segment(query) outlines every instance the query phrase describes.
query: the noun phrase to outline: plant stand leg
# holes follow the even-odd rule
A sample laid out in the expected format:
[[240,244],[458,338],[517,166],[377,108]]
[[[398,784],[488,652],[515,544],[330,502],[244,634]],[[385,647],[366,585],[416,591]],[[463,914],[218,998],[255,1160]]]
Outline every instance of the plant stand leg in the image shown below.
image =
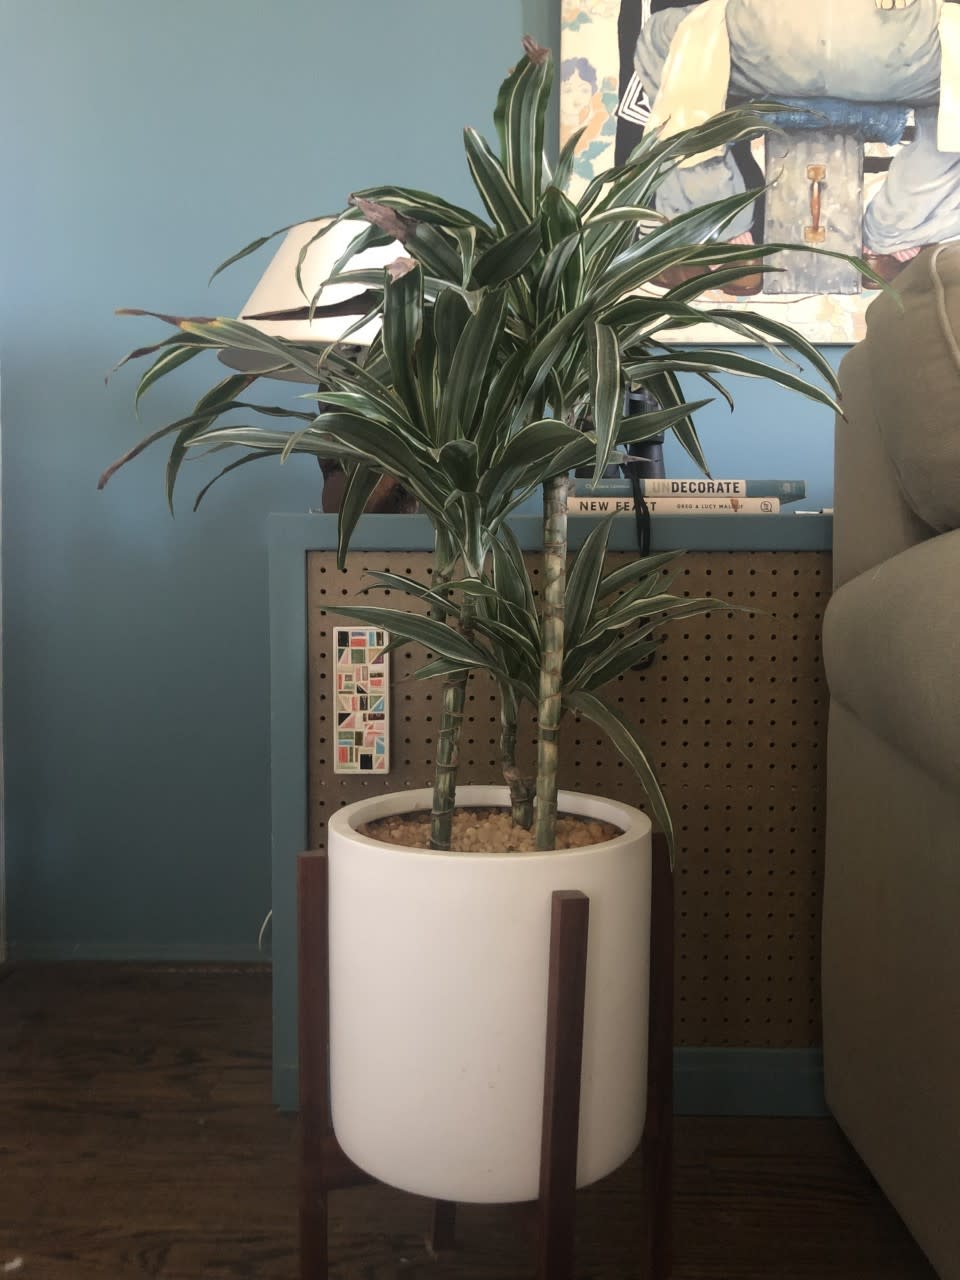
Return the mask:
[[300,1280],[328,1280],[328,1191],[370,1182],[369,1176],[355,1166],[341,1150],[333,1133],[329,1092],[329,958],[328,935],[328,860],[325,853],[299,854],[297,871],[298,893],[298,1004],[300,1140],[299,1212]]
[[451,1251],[455,1249],[456,1202],[438,1200],[434,1202],[431,1234],[427,1242],[428,1251],[432,1256]]
[[589,899],[579,891],[557,891],[553,893],[549,979],[539,1206],[540,1236],[538,1280],[573,1280],[575,1204],[585,993]]
[[666,841],[661,834],[653,836],[650,958],[650,997],[647,1110],[642,1145],[642,1211],[644,1260],[643,1280],[669,1280],[672,1268],[673,1071],[674,967],[674,884]]

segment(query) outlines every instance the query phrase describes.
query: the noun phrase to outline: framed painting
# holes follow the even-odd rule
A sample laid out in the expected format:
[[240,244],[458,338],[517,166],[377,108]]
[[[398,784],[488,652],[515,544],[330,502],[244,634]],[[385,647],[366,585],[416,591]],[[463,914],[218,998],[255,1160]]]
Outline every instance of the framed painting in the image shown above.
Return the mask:
[[[759,101],[781,104],[763,138],[696,158],[669,175],[655,197],[661,212],[674,214],[735,192],[760,188],[758,198],[730,228],[729,239],[744,243],[787,241],[864,257],[884,279],[892,281],[921,247],[960,237],[960,2],[956,0],[806,0],[803,5],[767,0],[562,0],[561,143],[582,127],[574,174],[580,188],[599,172],[625,160],[646,129],[659,127],[666,137],[731,105]],[[815,254],[789,253],[772,260],[782,271],[748,280],[736,294],[713,290],[703,296],[712,305],[768,311],[819,343],[853,343],[864,335],[864,312],[877,286],[845,263]],[[714,340],[706,326],[691,333],[694,340]]]

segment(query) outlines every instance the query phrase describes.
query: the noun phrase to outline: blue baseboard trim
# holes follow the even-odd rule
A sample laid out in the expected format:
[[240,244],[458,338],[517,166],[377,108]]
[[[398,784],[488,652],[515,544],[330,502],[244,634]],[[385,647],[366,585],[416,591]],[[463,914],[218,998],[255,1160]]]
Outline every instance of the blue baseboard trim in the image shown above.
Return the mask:
[[[822,1052],[818,1049],[680,1048],[674,1052],[675,1115],[821,1117],[829,1114],[824,1097]],[[295,1065],[281,1065],[274,1070],[274,1102],[281,1111],[295,1111],[297,1107],[297,1075]]]
[[260,950],[255,943],[245,944],[155,944],[55,943],[11,942],[8,946],[8,960],[13,963],[103,962],[145,964],[250,965],[270,966],[270,954]]
[[680,1048],[674,1054],[675,1113],[683,1115],[817,1117],[829,1115],[824,1096],[822,1051],[818,1049]]

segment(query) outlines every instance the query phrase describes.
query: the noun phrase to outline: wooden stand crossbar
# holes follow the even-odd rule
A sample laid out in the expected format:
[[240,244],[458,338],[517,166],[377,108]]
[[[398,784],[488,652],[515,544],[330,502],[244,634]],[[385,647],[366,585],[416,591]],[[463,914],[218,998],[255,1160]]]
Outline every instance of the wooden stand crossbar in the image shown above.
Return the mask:
[[[575,1204],[589,903],[585,895],[574,890],[553,893],[539,1199],[539,1250],[537,1280],[573,1280]],[[325,852],[298,856],[299,1071],[300,1107],[300,1280],[328,1280],[328,1192],[374,1181],[347,1158],[333,1134],[329,1093],[329,1007],[328,864]],[[665,840],[654,836],[651,947],[651,976],[647,1112],[642,1146],[643,1174],[641,1207],[643,1280],[669,1280],[671,1247],[673,956],[673,886]],[[454,1248],[456,1205],[447,1201],[436,1201],[428,1244],[433,1253]]]

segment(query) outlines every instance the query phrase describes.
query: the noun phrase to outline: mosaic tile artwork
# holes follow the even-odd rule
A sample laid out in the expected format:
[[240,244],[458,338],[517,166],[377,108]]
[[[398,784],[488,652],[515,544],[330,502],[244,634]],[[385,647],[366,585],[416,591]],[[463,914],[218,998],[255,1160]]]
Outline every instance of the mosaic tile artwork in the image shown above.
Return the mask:
[[383,652],[390,639],[389,634],[383,630],[365,627],[336,628],[334,636],[334,670],[337,731],[334,769],[336,773],[378,772],[389,772],[389,656]]

